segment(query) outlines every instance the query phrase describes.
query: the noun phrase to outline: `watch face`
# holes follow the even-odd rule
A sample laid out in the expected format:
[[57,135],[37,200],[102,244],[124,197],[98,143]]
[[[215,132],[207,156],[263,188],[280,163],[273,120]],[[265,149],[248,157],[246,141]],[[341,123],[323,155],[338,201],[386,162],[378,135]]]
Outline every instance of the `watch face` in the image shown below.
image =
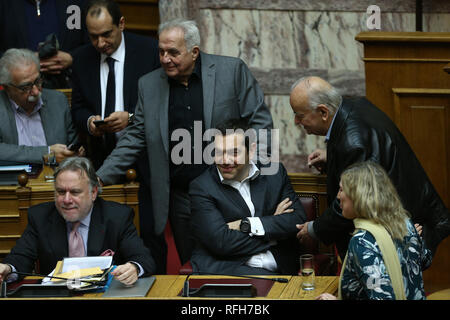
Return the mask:
[[250,224],[248,220],[242,220],[241,225],[240,223],[240,228],[241,232],[248,233],[250,232]]

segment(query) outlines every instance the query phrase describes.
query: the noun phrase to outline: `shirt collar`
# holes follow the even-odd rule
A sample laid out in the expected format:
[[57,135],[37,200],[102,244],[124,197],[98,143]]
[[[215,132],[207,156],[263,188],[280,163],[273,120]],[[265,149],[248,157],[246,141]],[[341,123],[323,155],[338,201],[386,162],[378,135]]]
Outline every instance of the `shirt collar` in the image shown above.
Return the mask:
[[[91,218],[93,207],[92,207],[90,211],[86,217],[81,220],[80,221],[80,226],[81,226],[85,227],[89,229]],[[67,224],[69,228],[69,230],[71,230],[72,224],[71,222],[67,222]]]
[[250,161],[250,167],[248,176],[241,181],[241,182],[233,180],[228,180],[224,179],[220,172],[220,170],[216,167],[221,183],[230,185],[234,183],[241,183],[241,184],[247,181],[248,180],[253,180],[260,174],[260,170],[259,169],[253,161]]
[[[109,56],[112,58],[116,61],[120,62],[124,62],[125,60],[125,46],[124,35],[122,31],[121,42],[119,46],[115,52]],[[102,53],[101,56],[101,61],[102,63],[105,62],[106,58],[108,57],[107,55]]]
[[338,109],[335,113],[332,120],[331,124],[328,130],[325,138],[325,142],[329,142],[328,141],[330,138],[331,131],[337,114],[339,111],[342,104],[342,101]]
[[[9,98],[9,100],[11,104],[11,106],[16,113],[22,113],[27,114],[27,112],[21,107],[16,104],[13,100]],[[32,112],[30,115],[31,116],[38,112],[42,107],[44,105],[42,100],[42,96],[40,96],[39,99]]]

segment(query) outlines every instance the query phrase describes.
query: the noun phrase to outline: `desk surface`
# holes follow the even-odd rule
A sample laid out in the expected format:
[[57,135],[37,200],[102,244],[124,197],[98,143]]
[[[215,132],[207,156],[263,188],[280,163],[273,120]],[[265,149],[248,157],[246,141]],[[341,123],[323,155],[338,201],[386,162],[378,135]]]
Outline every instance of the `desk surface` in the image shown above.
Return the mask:
[[[250,299],[294,300],[313,300],[319,295],[326,292],[336,295],[337,291],[339,278],[335,276],[325,277],[315,277],[316,287],[313,291],[302,290],[301,285],[304,277],[299,276],[278,276],[288,279],[289,283],[281,283],[275,282],[266,297],[258,297]],[[102,298],[103,293],[96,293],[86,294],[82,296],[71,298],[49,298],[53,299],[136,299],[140,300],[145,299],[174,299],[178,300],[189,299],[193,299],[179,296],[178,295],[182,290],[186,275],[156,275],[156,280],[146,297],[142,298]],[[220,279],[230,278],[243,279],[241,278],[222,276],[191,276],[190,279]],[[212,299],[210,298],[194,298],[197,299]],[[242,299],[240,298],[230,298],[233,299]]]

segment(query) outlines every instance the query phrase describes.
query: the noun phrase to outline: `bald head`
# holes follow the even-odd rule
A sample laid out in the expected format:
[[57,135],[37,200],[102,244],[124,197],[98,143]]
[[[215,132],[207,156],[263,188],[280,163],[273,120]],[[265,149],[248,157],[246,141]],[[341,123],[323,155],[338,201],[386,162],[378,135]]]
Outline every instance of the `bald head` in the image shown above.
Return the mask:
[[337,111],[342,100],[342,97],[334,87],[322,78],[314,76],[302,78],[295,82],[291,90],[290,103],[295,115],[295,123],[304,127],[308,134],[326,135],[334,115]]

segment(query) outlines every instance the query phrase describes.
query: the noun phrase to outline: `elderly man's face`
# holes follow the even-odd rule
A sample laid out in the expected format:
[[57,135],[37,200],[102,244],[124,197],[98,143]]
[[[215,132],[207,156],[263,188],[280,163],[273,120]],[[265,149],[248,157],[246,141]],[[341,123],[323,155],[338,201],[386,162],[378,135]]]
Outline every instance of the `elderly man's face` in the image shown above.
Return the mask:
[[19,106],[29,112],[31,112],[38,101],[42,90],[42,83],[37,65],[31,61],[30,63],[14,67],[10,69],[11,83],[6,85],[6,91],[9,97]]
[[122,31],[124,30],[125,22],[123,16],[120,20],[118,25],[113,24],[113,20],[111,16],[108,11],[103,7],[101,13],[97,16],[92,16],[88,12],[86,19],[86,24],[90,39],[92,44],[98,52],[110,56],[117,50],[120,45],[122,38]]
[[97,196],[98,191],[98,187],[90,187],[89,180],[87,176],[79,171],[66,170],[59,173],[55,181],[55,204],[58,211],[65,220],[71,222],[79,221],[86,217],[90,211]]
[[186,47],[183,30],[179,28],[172,28],[174,29],[169,29],[162,32],[159,37],[159,51],[160,61],[163,68],[168,76],[169,77],[181,82],[187,81],[187,80],[194,70],[195,65],[195,61],[198,57],[199,51],[198,47],[194,47],[190,52]]
[[[305,90],[297,87],[292,93],[290,99],[291,107],[294,113],[294,121],[297,126],[303,126],[307,133],[308,134],[320,135],[325,136],[328,130],[328,125],[327,120],[329,116],[328,110],[326,106],[322,105],[313,110],[309,105],[308,97]],[[324,115],[324,110],[328,114]]]

